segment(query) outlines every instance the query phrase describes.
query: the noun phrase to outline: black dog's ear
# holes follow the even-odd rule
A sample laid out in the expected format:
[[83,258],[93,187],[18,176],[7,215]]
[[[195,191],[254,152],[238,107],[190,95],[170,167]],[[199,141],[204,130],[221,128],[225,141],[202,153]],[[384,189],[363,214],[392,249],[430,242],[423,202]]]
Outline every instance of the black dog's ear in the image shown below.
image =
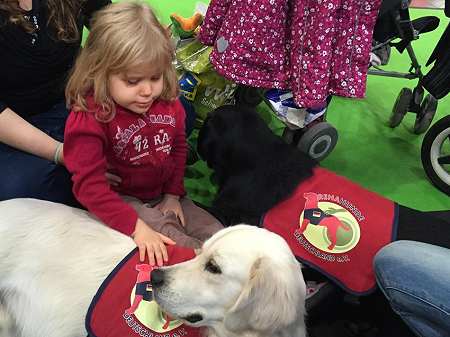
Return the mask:
[[240,111],[238,111],[236,106],[231,105],[225,105],[216,109],[209,113],[202,126],[200,129],[197,141],[197,151],[202,159],[207,162],[208,166],[213,169],[216,169],[218,161],[213,158],[219,157],[223,158],[218,162],[223,162],[226,157],[226,150],[221,145],[227,135],[233,127],[233,119],[235,122],[239,115]]
[[202,160],[204,160],[211,169],[216,170],[218,165],[221,161],[215,159],[219,155],[220,140],[221,136],[218,129],[213,125],[213,121],[211,118],[207,118],[204,123],[199,132],[197,143],[197,151],[200,156]]
[[209,132],[210,134],[209,128],[210,130],[209,122],[211,118],[209,114],[204,121],[202,126],[199,131],[197,141],[197,151],[201,158],[206,161],[206,159],[208,156],[208,144],[210,141]]

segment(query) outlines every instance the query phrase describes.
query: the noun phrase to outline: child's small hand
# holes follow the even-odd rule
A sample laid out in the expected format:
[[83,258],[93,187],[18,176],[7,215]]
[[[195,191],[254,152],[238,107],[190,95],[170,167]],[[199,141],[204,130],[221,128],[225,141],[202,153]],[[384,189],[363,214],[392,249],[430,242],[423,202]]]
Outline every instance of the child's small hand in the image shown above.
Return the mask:
[[165,194],[161,202],[154,207],[159,210],[164,214],[165,214],[170,211],[172,211],[177,217],[180,221],[183,227],[185,224],[184,214],[181,205],[179,201],[179,196],[169,194]]
[[165,244],[173,245],[176,243],[169,238],[155,231],[146,224],[145,222],[138,218],[136,225],[135,230],[132,236],[139,250],[140,260],[142,263],[145,259],[146,251],[148,256],[150,265],[155,266],[155,259],[158,266],[162,266],[164,262],[168,262],[168,257],[167,250]]

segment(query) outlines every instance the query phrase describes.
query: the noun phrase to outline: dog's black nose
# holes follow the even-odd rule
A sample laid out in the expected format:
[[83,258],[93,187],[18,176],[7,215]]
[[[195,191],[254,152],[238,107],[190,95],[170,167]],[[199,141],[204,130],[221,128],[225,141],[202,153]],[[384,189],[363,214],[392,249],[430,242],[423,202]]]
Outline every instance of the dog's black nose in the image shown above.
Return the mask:
[[152,271],[151,276],[151,283],[153,288],[157,288],[162,286],[164,283],[164,271],[161,269],[156,269]]

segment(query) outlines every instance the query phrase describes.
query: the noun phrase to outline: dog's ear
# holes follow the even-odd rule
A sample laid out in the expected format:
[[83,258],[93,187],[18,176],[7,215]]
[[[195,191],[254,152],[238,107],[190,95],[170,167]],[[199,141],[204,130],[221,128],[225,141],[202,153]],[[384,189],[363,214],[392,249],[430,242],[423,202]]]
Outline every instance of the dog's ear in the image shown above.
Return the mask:
[[224,321],[225,328],[236,332],[250,330],[263,331],[267,332],[280,330],[292,324],[297,320],[296,324],[302,327],[304,326],[304,312],[305,288],[300,266],[296,261],[291,262],[293,265],[285,264],[288,268],[276,266],[278,265],[268,257],[263,257],[255,261],[252,268],[249,280],[244,288],[235,304],[226,315]]

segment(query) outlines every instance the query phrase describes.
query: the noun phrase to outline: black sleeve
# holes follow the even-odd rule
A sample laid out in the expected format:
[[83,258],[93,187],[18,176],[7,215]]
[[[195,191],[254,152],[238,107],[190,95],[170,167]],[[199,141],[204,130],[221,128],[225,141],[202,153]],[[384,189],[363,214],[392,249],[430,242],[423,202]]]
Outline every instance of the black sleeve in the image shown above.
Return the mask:
[[0,113],[2,113],[7,107],[8,106],[4,103],[0,101]]
[[111,4],[111,0],[86,0],[83,5],[82,10],[83,19],[83,23],[86,27],[90,28],[90,21],[92,17],[95,12],[96,11],[109,4]]

